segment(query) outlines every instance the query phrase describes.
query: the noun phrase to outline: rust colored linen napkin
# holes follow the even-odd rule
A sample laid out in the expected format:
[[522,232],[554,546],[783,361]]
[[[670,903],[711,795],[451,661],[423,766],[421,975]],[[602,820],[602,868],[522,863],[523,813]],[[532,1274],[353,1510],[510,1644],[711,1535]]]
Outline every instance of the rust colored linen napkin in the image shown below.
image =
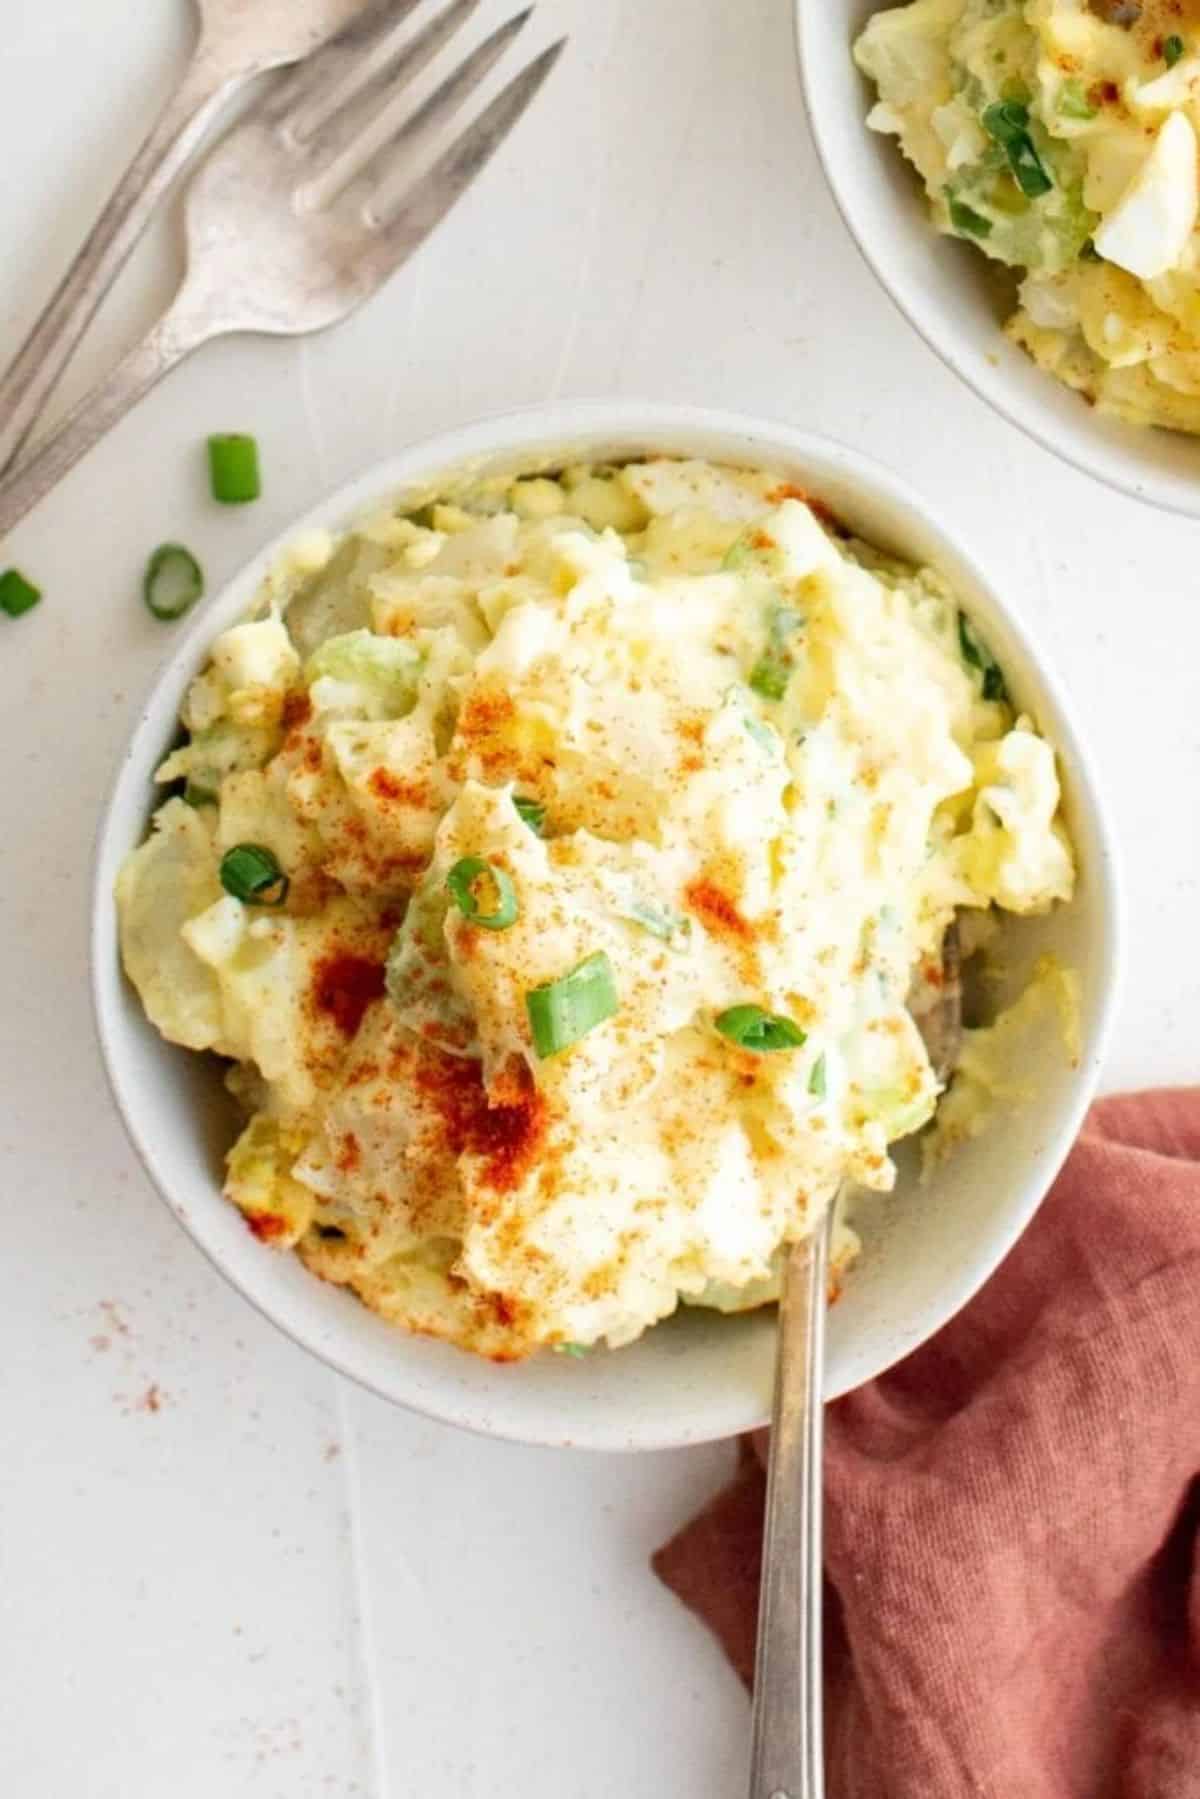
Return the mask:
[[[986,1287],[937,1337],[888,1373],[827,1411],[826,1526],[826,1752],[831,1799],[1200,1799],[1200,1088],[1111,1098],[1099,1104],[1033,1224]],[[752,1681],[764,1484],[761,1439],[746,1444],[736,1481],[654,1558],[658,1575],[713,1628],[742,1679]]]

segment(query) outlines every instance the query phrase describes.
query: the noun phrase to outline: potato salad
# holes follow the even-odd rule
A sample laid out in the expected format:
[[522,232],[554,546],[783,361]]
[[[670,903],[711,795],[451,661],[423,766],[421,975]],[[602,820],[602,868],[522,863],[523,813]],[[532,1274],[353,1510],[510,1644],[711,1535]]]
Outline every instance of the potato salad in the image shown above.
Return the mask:
[[916,0],[873,16],[855,46],[855,60],[879,92],[867,123],[894,136],[923,179],[937,226],[1020,271],[1019,305],[1006,330],[1041,366],[1106,411],[1133,422],[1200,432],[1200,244],[1197,233],[1200,108],[1200,0]]
[[184,738],[158,771],[168,795],[119,877],[123,962],[151,1021],[171,1041],[223,1057],[246,1124],[229,1155],[226,1192],[256,1234],[398,1324],[496,1359],[630,1341],[685,1301],[735,1308],[768,1300],[781,1246],[809,1231],[843,1181],[885,1191],[895,1179],[889,1147],[929,1121],[941,1091],[907,1002],[916,982],[938,981],[943,934],[959,913],[1038,913],[1071,896],[1074,874],[1053,750],[1021,710],[991,649],[938,575],[898,563],[848,536],[797,487],[771,473],[664,459],[462,484],[431,504],[300,541],[267,582],[251,618],[220,634],[183,707]]

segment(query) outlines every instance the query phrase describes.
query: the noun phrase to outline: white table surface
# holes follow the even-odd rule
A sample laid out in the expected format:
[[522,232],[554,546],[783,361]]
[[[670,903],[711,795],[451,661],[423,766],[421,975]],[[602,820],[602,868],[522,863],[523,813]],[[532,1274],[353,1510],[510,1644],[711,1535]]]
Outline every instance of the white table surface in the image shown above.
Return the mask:
[[[571,47],[534,112],[433,240],[382,296],[337,332],[306,343],[243,340],[209,348],[168,381],[16,533],[6,551],[45,587],[41,609],[0,629],[5,929],[0,934],[5,1244],[0,1276],[0,1791],[27,1799],[302,1799],[359,1794],[374,1799],[724,1799],[742,1792],[748,1704],[711,1642],[647,1571],[646,1555],[728,1472],[731,1449],[600,1459],[489,1444],[406,1415],[343,1383],[278,1335],[221,1282],[165,1213],[125,1141],[98,1066],[87,999],[85,930],[92,835],[123,736],[171,636],[142,610],[137,585],[147,551],[168,536],[194,545],[214,583],[324,492],[405,441],[482,413],[554,395],[651,395],[778,414],[871,450],[943,500],[1065,669],[1096,749],[1126,856],[1132,924],[1128,980],[1107,1085],[1189,1079],[1197,1065],[1199,529],[1094,487],[992,417],[916,340],[862,267],[824,191],[798,100],[787,0],[540,0],[530,40],[571,32]],[[188,40],[185,0],[3,0],[0,343],[22,335],[159,103]],[[137,257],[70,374],[71,397],[149,322],[177,272],[176,221],[163,219]],[[250,429],[261,440],[267,489],[258,506],[226,512],[207,500],[200,446],[206,432]]]

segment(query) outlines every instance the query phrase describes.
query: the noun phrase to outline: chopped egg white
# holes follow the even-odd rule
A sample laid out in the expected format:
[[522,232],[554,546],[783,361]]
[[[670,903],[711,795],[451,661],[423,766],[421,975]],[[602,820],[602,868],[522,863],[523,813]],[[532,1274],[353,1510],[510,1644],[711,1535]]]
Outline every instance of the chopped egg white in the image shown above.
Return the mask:
[[1185,113],[1174,112],[1164,121],[1137,175],[1095,231],[1095,247],[1100,256],[1146,281],[1176,268],[1195,227],[1198,203],[1196,135]]

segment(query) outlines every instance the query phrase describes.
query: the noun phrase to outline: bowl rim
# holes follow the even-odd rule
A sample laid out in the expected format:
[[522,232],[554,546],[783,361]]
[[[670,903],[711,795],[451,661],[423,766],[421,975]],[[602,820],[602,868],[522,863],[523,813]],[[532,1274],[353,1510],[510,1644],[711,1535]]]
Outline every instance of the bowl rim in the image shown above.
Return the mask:
[[[814,146],[828,189],[855,248],[892,305],[923,342],[977,398],[1031,440],[1079,473],[1150,507],[1188,518],[1200,517],[1200,464],[1197,469],[1194,495],[1160,478],[1148,462],[1140,474],[1115,465],[1098,445],[1090,451],[1077,443],[1074,434],[1057,426],[1050,415],[1026,404],[998,370],[996,375],[966,363],[934,328],[926,323],[918,302],[887,273],[886,259],[873,248],[869,235],[859,229],[855,208],[841,177],[837,159],[828,146],[824,125],[827,110],[810,70],[807,39],[809,17],[822,0],[792,0],[794,42],[805,106]],[[1130,432],[1158,429],[1129,425]],[[1080,408],[1087,406],[1079,395]]]
[[[156,669],[121,748],[95,838],[90,896],[90,987],[94,1024],[108,1085],[129,1140],[166,1207],[215,1269],[276,1328],[337,1373],[407,1410],[487,1436],[539,1446],[624,1451],[674,1448],[721,1440],[768,1422],[765,1414],[661,1428],[606,1428],[574,1418],[569,1436],[558,1426],[535,1430],[498,1418],[447,1382],[436,1403],[404,1390],[404,1361],[397,1357],[398,1378],[391,1386],[362,1365],[346,1341],[330,1343],[282,1296],[256,1293],[178,1200],[153,1140],[135,1113],[131,1090],[120,1072],[118,1001],[106,990],[117,951],[112,891],[114,836],[128,781],[152,772],[147,738],[158,696],[187,669],[195,669],[218,628],[211,621],[239,595],[243,608],[284,549],[309,529],[342,530],[424,475],[448,474],[477,458],[580,447],[607,437],[663,441],[662,454],[697,455],[670,442],[710,434],[762,439],[761,456],[817,461],[863,492],[865,502],[882,500],[905,510],[948,554],[968,568],[997,608],[1067,729],[1075,795],[1099,847],[1094,877],[1107,930],[1107,965],[1097,983],[1095,1026],[1076,1073],[1071,1099],[1047,1134],[1044,1178],[1023,1177],[1025,1191],[984,1240],[985,1246],[937,1319],[910,1332],[895,1355],[863,1380],[871,1379],[937,1333],[988,1279],[1024,1231],[1073,1145],[1096,1090],[1114,1023],[1125,943],[1124,908],[1115,834],[1071,705],[1054,668],[971,552],[903,480],[873,457],[834,439],[766,417],[691,405],[619,400],[574,400],[509,410],[415,440],[345,483],[286,526],[200,605],[187,628]],[[831,1399],[859,1384],[856,1380],[826,1394]],[[125,979],[117,969],[114,993]]]

